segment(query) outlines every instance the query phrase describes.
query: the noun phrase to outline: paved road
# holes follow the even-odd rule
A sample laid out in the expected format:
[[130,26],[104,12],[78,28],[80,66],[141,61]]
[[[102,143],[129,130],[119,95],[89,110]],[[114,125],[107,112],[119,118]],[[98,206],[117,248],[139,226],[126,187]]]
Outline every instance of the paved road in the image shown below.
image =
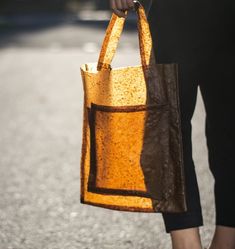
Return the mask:
[[[83,91],[79,68],[82,63],[90,61],[96,61],[98,54],[97,48],[85,41],[100,44],[103,34],[102,28],[96,29],[89,27],[75,27],[68,23],[40,30],[20,32],[15,37],[15,43],[5,41],[0,50],[0,179],[0,249],[129,249],[170,249],[170,237],[165,233],[161,214],[149,214],[114,211],[86,205],[79,203],[80,187],[80,163]],[[204,246],[208,244],[214,228],[213,181],[208,169],[207,156],[204,134],[204,111],[200,96],[193,121],[193,129],[194,157],[200,187],[204,219],[204,225],[201,229]],[[113,66],[134,65],[140,59],[136,46],[132,46],[130,50],[122,46],[116,56]],[[49,45],[55,43],[64,44],[62,40],[76,39],[79,46]],[[134,44],[135,34],[129,33],[126,37]]]
[[[108,20],[111,12],[105,12],[97,13],[84,11],[76,15],[59,15],[61,14],[53,15],[43,14],[7,16],[0,16],[0,48],[13,47],[28,47],[35,48],[33,47],[54,48],[71,48],[92,49],[97,50],[100,46],[103,39],[104,31],[108,23]],[[120,48],[127,48],[131,47],[136,48],[138,47],[138,38],[136,32],[136,27],[135,16],[130,15],[125,25],[125,29],[121,38]],[[96,15],[102,19],[95,21],[90,19]]]

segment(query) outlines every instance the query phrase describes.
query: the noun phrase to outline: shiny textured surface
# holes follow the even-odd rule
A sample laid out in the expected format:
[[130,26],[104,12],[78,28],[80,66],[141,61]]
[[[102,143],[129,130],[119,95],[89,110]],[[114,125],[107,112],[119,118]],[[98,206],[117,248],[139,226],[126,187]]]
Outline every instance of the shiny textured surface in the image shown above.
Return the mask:
[[113,14],[109,24],[99,57],[98,63],[90,63],[81,66],[84,91],[83,138],[81,164],[81,202],[92,205],[113,209],[131,211],[154,212],[179,212],[186,211],[184,176],[184,167],[182,157],[182,147],[178,93],[177,64],[156,64],[152,51],[152,41],[147,20],[142,5],[137,9],[138,17],[138,25],[140,48],[140,53],[142,65],[112,69],[110,65],[116,50],[118,41],[122,31],[125,19],[120,18]]

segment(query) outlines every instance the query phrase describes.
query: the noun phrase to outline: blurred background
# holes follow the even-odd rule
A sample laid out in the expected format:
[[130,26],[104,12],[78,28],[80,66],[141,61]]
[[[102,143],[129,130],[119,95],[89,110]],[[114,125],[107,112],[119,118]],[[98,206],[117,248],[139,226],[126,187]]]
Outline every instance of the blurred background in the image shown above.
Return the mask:
[[[83,87],[80,74],[80,66],[84,63],[97,61],[100,48],[111,13],[108,0],[0,0],[0,249],[140,249],[170,249],[170,237],[165,232],[161,214],[153,214],[122,212],[80,204],[80,161],[82,136],[83,100]],[[214,210],[213,179],[208,169],[207,152],[204,134],[204,108],[199,93],[196,111],[193,118],[193,150],[201,196],[204,219],[204,225],[201,229],[204,246],[209,243],[214,227]],[[135,14],[130,12],[112,66],[136,65],[140,63]],[[144,1],[145,7],[148,8],[148,2]]]

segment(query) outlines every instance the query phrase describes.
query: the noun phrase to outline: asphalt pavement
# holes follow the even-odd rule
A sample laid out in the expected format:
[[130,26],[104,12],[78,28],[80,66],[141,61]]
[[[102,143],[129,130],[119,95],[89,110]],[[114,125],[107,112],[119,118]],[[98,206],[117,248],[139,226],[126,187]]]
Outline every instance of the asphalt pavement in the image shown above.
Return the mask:
[[[10,21],[2,17],[1,21],[0,46],[0,249],[170,249],[170,235],[165,233],[161,214],[134,213],[109,210],[80,203],[80,162],[82,135],[83,88],[80,73],[80,64],[97,61],[100,45],[102,41],[107,22],[82,22],[66,17],[63,21],[51,22],[41,19],[41,25],[33,23],[33,17],[20,18],[23,23]],[[207,151],[204,130],[204,120],[205,116],[203,104],[199,93],[196,110],[193,119],[193,155],[199,184],[204,221],[204,226],[200,228],[203,244],[207,246],[213,233],[215,215],[214,210],[213,179],[208,167]],[[119,48],[113,63],[113,67],[118,66],[134,65],[140,62],[136,30],[128,27],[121,39]]]

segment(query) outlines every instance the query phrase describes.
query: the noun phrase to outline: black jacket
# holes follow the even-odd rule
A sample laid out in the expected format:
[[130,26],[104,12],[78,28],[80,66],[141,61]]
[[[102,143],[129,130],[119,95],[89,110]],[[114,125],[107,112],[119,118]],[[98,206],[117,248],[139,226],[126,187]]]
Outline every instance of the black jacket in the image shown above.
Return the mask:
[[234,19],[235,13],[233,0],[153,0],[148,16],[151,31],[154,43],[154,47],[157,63],[164,63],[175,62],[182,63],[191,63],[198,62],[209,59],[212,54],[216,53],[225,52],[234,48],[234,41],[233,39],[235,27],[234,26]]

